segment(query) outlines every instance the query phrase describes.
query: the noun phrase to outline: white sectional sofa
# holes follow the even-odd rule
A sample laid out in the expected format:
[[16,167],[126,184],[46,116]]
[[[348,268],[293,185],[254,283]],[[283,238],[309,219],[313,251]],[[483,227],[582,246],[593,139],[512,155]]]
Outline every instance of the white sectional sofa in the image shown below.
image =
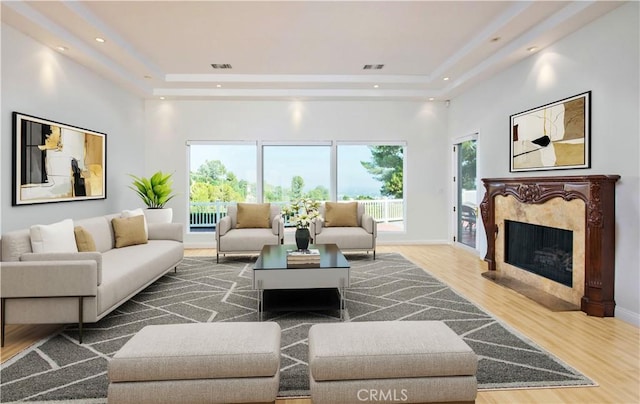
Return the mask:
[[148,224],[145,232],[149,242],[117,248],[111,219],[120,218],[122,214],[114,214],[73,221],[73,226],[80,226],[90,234],[95,244],[95,252],[33,252],[30,229],[17,230],[2,235],[0,253],[0,296],[2,304],[2,345],[4,341],[5,324],[45,324],[80,323],[80,343],[82,338],[82,324],[96,322],[102,318],[179,264],[184,257],[183,238],[183,225],[179,223]]

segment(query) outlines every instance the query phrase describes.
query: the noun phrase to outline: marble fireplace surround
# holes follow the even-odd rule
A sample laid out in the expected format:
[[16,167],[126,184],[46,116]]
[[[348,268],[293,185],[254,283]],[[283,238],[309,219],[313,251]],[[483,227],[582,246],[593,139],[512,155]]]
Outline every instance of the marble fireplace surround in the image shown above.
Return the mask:
[[[603,317],[613,316],[615,307],[614,292],[615,254],[615,183],[620,177],[616,175],[594,175],[586,176],[531,177],[511,178],[488,178],[482,180],[486,190],[480,209],[487,238],[487,249],[488,277],[493,279],[497,276],[512,280],[529,288],[552,296],[591,315]],[[564,229],[573,231],[573,288],[568,287],[504,262],[504,220],[510,220]]]

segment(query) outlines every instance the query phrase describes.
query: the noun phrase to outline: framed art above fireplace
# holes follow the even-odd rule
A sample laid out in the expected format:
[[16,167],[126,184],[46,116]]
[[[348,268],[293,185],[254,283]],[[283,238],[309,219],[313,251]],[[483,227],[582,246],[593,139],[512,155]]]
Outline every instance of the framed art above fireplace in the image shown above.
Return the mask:
[[591,92],[586,92],[510,116],[510,172],[590,168],[590,104]]
[[13,206],[54,202],[106,199],[106,134],[20,113],[13,112],[13,155],[12,178],[12,202]]

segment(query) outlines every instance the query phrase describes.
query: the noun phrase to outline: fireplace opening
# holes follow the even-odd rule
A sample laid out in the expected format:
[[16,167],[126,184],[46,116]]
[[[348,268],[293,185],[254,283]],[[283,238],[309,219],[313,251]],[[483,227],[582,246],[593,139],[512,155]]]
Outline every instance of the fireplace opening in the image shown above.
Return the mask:
[[505,262],[517,267],[544,277],[569,287],[573,286],[573,231],[514,221],[505,220]]

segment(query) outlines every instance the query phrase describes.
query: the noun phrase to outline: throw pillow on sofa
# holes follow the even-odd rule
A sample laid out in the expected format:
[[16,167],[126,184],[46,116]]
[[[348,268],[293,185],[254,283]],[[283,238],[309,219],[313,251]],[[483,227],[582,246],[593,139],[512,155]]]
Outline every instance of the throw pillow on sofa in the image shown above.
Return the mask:
[[334,202],[325,202],[325,227],[358,227],[357,216],[357,202],[340,203]]
[[34,253],[60,252],[78,252],[75,238],[73,221],[69,218],[62,221],[48,225],[33,225],[30,229],[30,236],[32,249]]
[[97,251],[96,245],[94,240],[91,234],[84,228],[80,226],[75,226],[74,231],[75,239],[78,251],[79,252],[93,252]]
[[134,245],[142,244],[146,244],[148,241],[144,226],[144,216],[135,216],[127,218],[112,218],[112,225],[115,236],[115,247],[118,248]]
[[260,204],[252,203],[237,203],[237,228],[270,228],[270,203],[264,203]]
[[121,217],[124,218],[132,217],[137,216],[142,216],[144,219],[144,221],[145,235],[146,233],[148,238],[148,227],[145,215],[143,209],[139,208],[136,209],[132,210],[123,210],[121,213]]

